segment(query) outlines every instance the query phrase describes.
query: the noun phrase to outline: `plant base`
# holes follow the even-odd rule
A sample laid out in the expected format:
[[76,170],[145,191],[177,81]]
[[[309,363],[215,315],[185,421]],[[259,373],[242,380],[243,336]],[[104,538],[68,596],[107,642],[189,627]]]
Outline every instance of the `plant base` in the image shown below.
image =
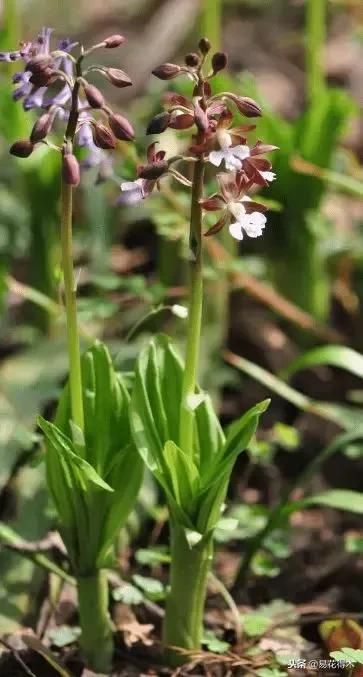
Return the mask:
[[211,535],[192,548],[191,548],[186,538],[184,530],[177,525],[171,525],[171,558],[170,583],[171,587],[166,606],[166,612],[163,630],[163,639],[166,659],[169,665],[175,666],[188,662],[188,657],[177,651],[170,647],[177,647],[188,652],[199,650],[201,646],[203,627],[203,621],[208,575],[212,560],[213,545]]
[[99,571],[91,576],[77,578],[79,611],[81,631],[80,644],[87,666],[96,672],[107,673],[111,670],[114,648],[112,624],[108,609],[108,585],[105,572]]

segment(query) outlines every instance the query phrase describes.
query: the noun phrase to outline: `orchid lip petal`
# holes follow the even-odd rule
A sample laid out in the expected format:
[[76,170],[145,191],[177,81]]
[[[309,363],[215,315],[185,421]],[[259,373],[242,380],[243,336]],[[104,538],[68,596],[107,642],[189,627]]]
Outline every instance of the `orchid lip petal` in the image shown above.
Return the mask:
[[239,241],[243,240],[243,233],[241,225],[239,222],[233,222],[235,223],[231,223],[229,227],[229,231],[233,238],[239,240]]

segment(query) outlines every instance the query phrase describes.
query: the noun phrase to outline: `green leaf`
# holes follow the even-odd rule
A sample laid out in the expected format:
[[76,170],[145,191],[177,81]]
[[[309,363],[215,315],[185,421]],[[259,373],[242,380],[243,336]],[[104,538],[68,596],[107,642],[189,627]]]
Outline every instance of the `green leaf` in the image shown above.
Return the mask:
[[243,614],[241,618],[243,625],[243,630],[245,634],[249,637],[258,637],[263,635],[267,631],[271,624],[271,617],[264,615],[260,612],[256,611],[248,614]]
[[39,426],[43,431],[49,441],[57,452],[79,472],[86,489],[86,481],[90,482],[102,489],[109,492],[113,492],[115,490],[101,478],[92,466],[75,452],[73,442],[68,438],[53,424],[38,416],[38,422]]
[[154,600],[159,600],[164,599],[165,595],[165,589],[162,583],[158,580],[150,577],[146,577],[136,574],[132,577],[135,584],[145,592],[147,596]]
[[175,499],[178,504],[186,509],[189,507],[198,488],[199,482],[199,473],[192,459],[179,448],[173,441],[169,440],[165,445],[164,450],[164,457],[169,473],[169,485],[173,492]]
[[209,630],[204,632],[202,640],[202,644],[206,646],[208,650],[214,653],[222,654],[228,651],[231,645],[227,642],[219,639],[212,631]]
[[349,490],[341,490],[338,489],[334,490],[330,490],[320,494],[307,498],[302,501],[303,505],[322,505],[328,507],[344,510],[360,514],[363,514],[363,493]]
[[363,649],[354,649],[350,647],[345,647],[338,651],[329,652],[331,657],[338,661],[343,661],[347,663],[351,663],[352,662],[356,664],[363,665]]
[[337,345],[330,345],[316,348],[300,356],[283,371],[283,376],[290,376],[298,371],[312,367],[322,365],[328,365],[341,368],[363,379],[363,355],[348,347]]
[[153,567],[160,564],[170,564],[170,556],[166,547],[153,548],[149,548],[145,549],[142,548],[136,551],[135,556],[136,561],[140,564],[144,566],[148,566]]
[[74,626],[63,625],[61,626],[57,626],[56,628],[48,630],[47,637],[50,641],[52,645],[58,648],[62,648],[74,643],[77,641],[81,634],[81,630],[80,627]]
[[129,583],[116,588],[112,592],[112,596],[115,601],[119,601],[130,606],[135,605],[135,606],[140,604],[144,601],[144,597],[140,590],[135,586]]

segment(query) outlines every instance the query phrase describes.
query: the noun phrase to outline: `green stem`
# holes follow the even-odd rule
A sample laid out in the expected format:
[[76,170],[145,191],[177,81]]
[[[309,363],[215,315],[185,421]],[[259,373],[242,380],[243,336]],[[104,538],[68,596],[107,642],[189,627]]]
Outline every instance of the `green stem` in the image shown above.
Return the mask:
[[323,50],[326,38],[326,15],[327,5],[326,0],[308,0],[306,11],[306,40],[307,38],[306,54],[307,90],[311,104],[320,98],[325,87],[325,80],[323,66]]
[[223,0],[206,0],[202,0],[201,30],[201,34],[209,39],[211,43],[214,52],[221,50],[222,34],[222,4]]
[[61,201],[62,208],[61,223],[62,265],[63,269],[64,281],[65,304],[67,323],[68,352],[69,356],[69,376],[71,403],[72,418],[75,425],[83,431],[84,429],[84,420],[82,388],[80,350],[78,330],[76,300],[76,285],[74,276],[73,261],[72,234],[72,187],[62,180]]
[[183,379],[180,415],[179,440],[181,449],[186,453],[193,454],[194,414],[188,398],[195,394],[200,345],[203,297],[202,244],[202,211],[200,203],[203,194],[204,174],[204,164],[202,159],[195,163],[193,183],[190,233],[190,258],[189,308],[187,342],[184,375]]
[[111,620],[108,609],[108,585],[106,576],[104,571],[99,571],[90,576],[77,578],[80,623],[82,631],[80,642],[82,651],[86,660],[87,666],[96,672],[104,673],[108,674],[111,668],[114,648],[113,639],[113,630]]
[[[212,560],[213,548],[212,535],[207,536],[198,544],[192,548],[187,541],[184,529],[175,523],[171,523],[171,550],[170,591],[166,604],[166,612],[163,629],[163,642],[166,647],[176,647],[190,651],[198,651],[201,645],[203,629],[203,619],[208,577]],[[176,665],[186,662],[186,658],[181,653],[167,648],[167,657],[169,664]]]

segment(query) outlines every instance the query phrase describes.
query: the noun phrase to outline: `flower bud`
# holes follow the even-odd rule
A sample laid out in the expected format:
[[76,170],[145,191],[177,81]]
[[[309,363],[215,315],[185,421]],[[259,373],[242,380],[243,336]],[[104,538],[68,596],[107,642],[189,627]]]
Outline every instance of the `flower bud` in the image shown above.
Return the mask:
[[86,84],[83,89],[87,100],[92,109],[102,109],[105,104],[105,100],[102,94],[98,88],[90,84]]
[[200,39],[199,44],[199,48],[202,54],[205,55],[210,51],[211,47],[210,41],[206,38],[204,37]]
[[239,111],[246,117],[258,117],[262,115],[262,110],[258,103],[253,99],[249,97],[245,97],[233,96],[232,99],[236,105]]
[[51,130],[54,120],[54,116],[50,113],[45,113],[35,122],[30,136],[30,140],[33,144],[39,142],[46,138],[46,137]]
[[165,131],[169,125],[171,118],[171,114],[167,112],[163,112],[156,115],[152,119],[148,125],[146,133],[147,135],[154,134],[159,134]]
[[62,173],[63,179],[66,184],[73,186],[78,186],[80,182],[80,169],[78,161],[73,154],[68,153],[63,155],[62,166]]
[[168,161],[160,161],[158,162],[152,163],[144,166],[139,169],[138,174],[139,177],[144,179],[151,180],[157,180],[164,174],[168,171]]
[[118,47],[125,42],[125,37],[121,35],[115,34],[105,39],[104,43],[106,48],[113,49],[111,48],[116,48]]
[[112,68],[108,68],[106,73],[109,80],[113,85],[119,88],[127,87],[132,85],[132,81],[130,77],[126,73],[120,69]]
[[28,61],[26,65],[26,70],[31,72],[34,74],[38,73],[52,66],[53,62],[51,56],[41,55],[37,55]]
[[26,139],[22,139],[15,142],[11,147],[9,151],[11,155],[21,158],[25,158],[29,157],[32,153],[34,149],[34,144],[30,140]]
[[213,55],[212,60],[212,66],[214,74],[226,68],[228,62],[228,58],[226,53],[222,52],[217,52]]
[[189,67],[190,67],[194,68],[198,66],[200,62],[200,58],[198,54],[196,53],[190,53],[185,56],[185,64]]
[[94,123],[92,126],[92,130],[93,140],[96,146],[102,149],[107,150],[111,150],[116,148],[116,140],[114,135],[108,127],[101,123]]
[[153,75],[162,80],[169,80],[175,78],[181,71],[181,67],[176,64],[166,63],[159,66],[152,71]]
[[130,141],[134,139],[134,130],[130,122],[126,118],[119,114],[111,114],[108,119],[109,124],[112,131],[116,138],[122,141]]
[[188,129],[194,125],[194,115],[187,113],[182,113],[172,117],[169,123],[169,127],[173,129],[180,130]]

